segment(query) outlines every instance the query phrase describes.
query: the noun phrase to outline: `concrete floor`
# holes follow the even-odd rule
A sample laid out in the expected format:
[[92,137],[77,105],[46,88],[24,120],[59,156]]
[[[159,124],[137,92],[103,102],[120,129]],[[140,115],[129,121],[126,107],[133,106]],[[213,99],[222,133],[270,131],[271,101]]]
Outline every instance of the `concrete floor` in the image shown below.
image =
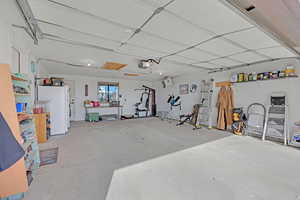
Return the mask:
[[269,142],[263,142],[254,138],[246,137],[231,136],[214,142],[201,145],[185,150],[164,156],[121,169],[115,171],[106,200],[182,200],[184,199],[193,200],[300,200],[300,151],[295,149]]
[[72,124],[69,135],[62,137],[57,137],[53,138],[40,148],[45,148],[55,146],[59,146],[59,159],[57,164],[43,167],[39,169],[29,191],[26,195],[25,200],[67,200],[71,199],[82,200],[104,200],[106,196],[114,171],[123,168],[155,158],[210,142],[229,136],[231,136],[227,133],[216,131],[209,131],[204,129],[193,131],[191,126],[176,127],[174,122],[170,123],[156,119],[140,119],[136,120],[115,121],[95,123],[77,122]]

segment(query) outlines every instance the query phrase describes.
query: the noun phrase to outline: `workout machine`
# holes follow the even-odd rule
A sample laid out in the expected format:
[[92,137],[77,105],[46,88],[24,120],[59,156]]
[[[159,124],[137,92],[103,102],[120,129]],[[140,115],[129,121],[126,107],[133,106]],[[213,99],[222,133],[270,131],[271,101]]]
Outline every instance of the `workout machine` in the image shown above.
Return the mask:
[[197,127],[204,126],[210,128],[208,129],[212,128],[212,102],[214,79],[211,79],[207,80],[203,80],[201,81],[200,94],[200,105],[197,120],[196,125]]
[[[142,85],[143,89],[136,89],[136,91],[139,90],[143,90],[143,92],[140,98],[140,102],[136,103],[135,106],[135,114],[138,118],[143,117],[148,117],[149,115],[150,110],[151,112],[151,116],[156,116],[157,109],[156,106],[156,93],[155,89]],[[142,116],[141,117],[141,113],[146,113]],[[151,103],[150,100],[150,96],[151,98]],[[151,109],[150,106],[150,102],[151,104]]]
[[197,120],[199,112],[200,106],[202,105],[198,104],[196,104],[193,106],[193,110],[191,114],[184,115],[180,115],[180,120],[178,124],[175,126],[180,126],[184,124],[184,123],[188,123],[194,126],[194,130],[200,128],[197,125]]
[[181,100],[180,96],[175,97],[174,95],[170,95],[167,101],[168,105],[169,103],[171,107],[170,108],[172,111],[173,107],[179,107],[181,111]]

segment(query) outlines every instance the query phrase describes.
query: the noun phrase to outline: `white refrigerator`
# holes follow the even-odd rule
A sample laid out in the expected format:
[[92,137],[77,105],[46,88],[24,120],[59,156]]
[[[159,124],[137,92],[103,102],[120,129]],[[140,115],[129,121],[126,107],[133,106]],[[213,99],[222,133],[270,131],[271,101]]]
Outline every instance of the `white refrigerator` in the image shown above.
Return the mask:
[[38,86],[38,101],[49,101],[48,107],[48,112],[50,112],[51,128],[50,136],[56,135],[59,135],[66,134],[70,126],[70,110],[69,87],[67,86],[62,87],[50,86]]

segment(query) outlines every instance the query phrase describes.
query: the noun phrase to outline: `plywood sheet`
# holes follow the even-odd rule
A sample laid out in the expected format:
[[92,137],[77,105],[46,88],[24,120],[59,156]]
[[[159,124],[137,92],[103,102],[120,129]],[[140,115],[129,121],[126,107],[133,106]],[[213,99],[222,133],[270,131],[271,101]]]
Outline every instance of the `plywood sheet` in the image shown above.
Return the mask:
[[[13,92],[12,81],[9,69],[9,65],[4,64],[0,64],[0,94],[4,94],[0,99],[0,111],[3,115],[12,131],[17,140],[21,143],[22,140],[20,134],[20,129],[17,117],[14,94]],[[28,188],[24,159],[21,159],[14,165],[8,169],[0,173],[0,198],[19,193],[26,192]]]
[[114,62],[107,62],[103,65],[105,66],[102,66],[102,69],[111,70],[119,70],[127,66],[127,64],[123,64]]

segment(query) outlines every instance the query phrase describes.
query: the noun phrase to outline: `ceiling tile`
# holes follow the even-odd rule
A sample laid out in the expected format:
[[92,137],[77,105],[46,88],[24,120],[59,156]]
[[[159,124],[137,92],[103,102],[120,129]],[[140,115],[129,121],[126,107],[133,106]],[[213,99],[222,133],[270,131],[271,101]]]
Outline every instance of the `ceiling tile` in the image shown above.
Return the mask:
[[190,64],[196,62],[196,60],[189,58],[177,55],[172,56],[168,57],[165,59],[175,61],[183,63]]
[[89,16],[83,15],[78,12],[73,12],[68,9],[55,6],[47,1],[30,0],[35,3],[30,4],[32,7],[33,12],[36,18],[61,25],[84,32],[101,35],[108,38],[117,40],[122,41],[128,38],[132,33],[127,29],[123,27],[118,26],[105,21],[99,20]]
[[284,47],[276,47],[274,48],[269,48],[257,50],[257,52],[258,52],[265,55],[270,57],[273,58],[277,58],[290,57],[294,57],[295,55],[290,51],[286,48]]
[[218,0],[190,0],[186,1],[182,0],[178,0],[173,3],[167,7],[167,9],[196,24],[200,26],[208,29],[218,34],[221,34],[250,27],[252,26],[243,18],[228,7],[226,6]]
[[276,41],[274,40],[269,36],[260,30],[256,28],[255,28],[244,31],[235,33],[228,35],[225,36],[226,38],[238,43],[243,46],[249,49],[257,49],[271,47],[281,45]]
[[229,57],[231,58],[235,60],[236,60],[246,63],[251,63],[259,61],[266,60],[267,58],[252,52],[244,52],[246,53],[237,54]]
[[162,12],[162,13],[158,15],[150,21],[150,22],[143,30],[160,36],[186,45],[193,45],[200,42],[208,39],[212,37],[212,34],[209,33],[198,28],[197,27],[177,18],[165,12]]
[[213,53],[218,55],[221,57],[226,56],[237,53],[245,51],[245,50],[232,44],[221,38],[218,38],[202,44],[200,46],[196,47],[205,51]]
[[176,43],[157,37],[141,32],[131,39],[129,42],[130,43],[140,46],[142,46],[162,52],[171,53],[172,53],[185,48],[186,46],[179,45]]
[[234,66],[237,65],[242,64],[241,62],[237,62],[226,58],[222,58],[220,59],[215,60],[211,61],[210,62],[210,63],[226,67]]
[[165,53],[157,52],[144,48],[137,47],[129,44],[127,44],[123,46],[117,49],[119,50],[116,50],[122,53],[126,53],[126,54],[139,56],[145,58],[143,59],[156,58],[161,57]]
[[197,64],[193,64],[193,65],[201,67],[203,67],[211,69],[221,68],[221,66],[215,64],[209,63],[195,63]]
[[178,55],[180,55],[184,56],[188,58],[191,58],[198,61],[206,61],[216,58],[216,56],[214,56],[205,52],[202,51],[196,48],[192,49],[191,49],[183,52]]
[[113,49],[117,48],[120,44],[120,42],[115,41],[103,38],[103,37],[92,34],[90,35],[72,31],[67,30],[53,26],[44,24],[39,24],[39,26],[43,31],[43,32],[51,35],[60,37],[60,38],[72,41],[74,41],[83,43],[90,44],[106,48]]
[[[148,5],[144,3],[139,0],[100,0],[102,1],[96,0],[86,0],[82,1],[66,0],[55,0],[58,2],[72,7],[92,14],[98,16],[102,17],[127,26],[134,27],[139,27],[153,12],[155,8]],[[34,4],[38,1],[42,0],[29,0],[29,3]],[[51,3],[47,4],[53,7],[59,8],[61,7]],[[68,10],[68,14],[75,11]]]

